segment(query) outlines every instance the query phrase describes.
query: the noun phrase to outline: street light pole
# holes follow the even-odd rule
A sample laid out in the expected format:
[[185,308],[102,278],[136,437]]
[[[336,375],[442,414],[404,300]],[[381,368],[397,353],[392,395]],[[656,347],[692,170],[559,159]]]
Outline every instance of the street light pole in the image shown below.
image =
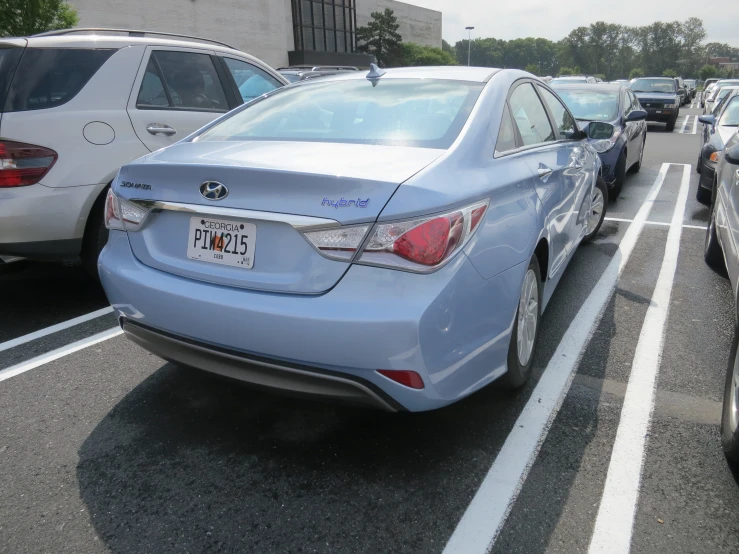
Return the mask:
[[474,28],[473,26],[472,26],[465,27],[465,30],[468,30],[468,61],[467,65],[470,66],[470,62],[471,42],[471,32]]

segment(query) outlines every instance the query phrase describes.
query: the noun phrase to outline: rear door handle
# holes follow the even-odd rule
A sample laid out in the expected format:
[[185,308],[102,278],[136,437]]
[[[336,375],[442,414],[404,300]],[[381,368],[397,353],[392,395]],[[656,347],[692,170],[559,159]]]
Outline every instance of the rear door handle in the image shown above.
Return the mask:
[[159,123],[151,123],[147,125],[146,129],[150,134],[155,135],[160,135],[171,136],[176,134],[176,130],[168,125]]
[[547,178],[553,173],[552,169],[547,167],[540,164],[540,166],[537,171],[538,176],[542,179],[546,179]]

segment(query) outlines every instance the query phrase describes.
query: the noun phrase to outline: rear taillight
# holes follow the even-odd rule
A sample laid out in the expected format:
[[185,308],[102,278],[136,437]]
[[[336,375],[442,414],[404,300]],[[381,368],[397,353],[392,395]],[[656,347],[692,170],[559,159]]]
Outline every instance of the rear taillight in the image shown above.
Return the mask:
[[419,390],[424,388],[423,380],[417,372],[408,370],[377,370],[378,373],[394,381],[407,387]]
[[113,230],[118,230],[135,231],[139,229],[146,218],[148,211],[141,207],[133,204],[116,196],[111,188],[108,192],[106,199],[104,211],[104,221],[107,228]]
[[16,187],[32,185],[38,183],[48,172],[57,160],[57,153],[50,149],[34,145],[11,141],[0,141],[0,188]]
[[[424,273],[434,271],[443,265],[460,249],[465,245],[480,224],[488,206],[488,201],[484,200],[448,213],[406,221],[377,224],[356,261],[363,264],[397,268]],[[304,236],[325,257],[347,261],[354,259],[366,236],[369,225],[360,225],[328,230],[303,232]]]

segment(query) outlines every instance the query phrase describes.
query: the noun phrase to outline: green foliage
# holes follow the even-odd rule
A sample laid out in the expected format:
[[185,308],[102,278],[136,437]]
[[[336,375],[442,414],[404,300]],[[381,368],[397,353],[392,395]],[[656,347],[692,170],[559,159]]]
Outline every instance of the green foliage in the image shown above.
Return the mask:
[[628,77],[629,80],[638,78],[644,76],[644,70],[641,68],[634,68],[630,70]]
[[704,81],[707,79],[716,77],[718,73],[717,68],[711,65],[705,65],[700,68],[699,73],[700,79]]
[[662,76],[669,77],[679,77],[678,72],[672,69],[667,69],[663,71]]
[[529,63],[524,69],[525,71],[533,74],[534,75],[539,75],[539,69],[537,65],[535,64]]
[[47,31],[74,27],[79,19],[76,10],[63,0],[0,0],[0,36],[27,36]]
[[581,73],[579,66],[574,66],[576,67],[561,67],[559,70],[559,75],[561,76],[576,75],[582,74]]
[[443,49],[420,45],[413,43],[402,43],[400,47],[399,55],[395,61],[394,65],[411,66],[435,66],[458,65],[453,55]]
[[605,74],[594,74],[593,77],[599,78],[604,81],[608,80],[607,79]]
[[455,57],[455,50],[454,46],[450,45],[447,41],[442,39],[442,50],[450,54],[454,57]]
[[401,49],[402,37],[397,31],[399,25],[392,9],[387,8],[382,12],[371,12],[371,19],[367,25],[357,29],[358,51],[374,55],[379,66],[386,66],[401,57]]

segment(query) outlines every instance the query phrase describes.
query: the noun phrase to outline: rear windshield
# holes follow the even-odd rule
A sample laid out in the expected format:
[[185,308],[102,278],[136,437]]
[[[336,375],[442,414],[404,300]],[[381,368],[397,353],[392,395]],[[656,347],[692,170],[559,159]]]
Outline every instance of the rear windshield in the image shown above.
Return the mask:
[[631,88],[633,92],[646,92],[669,93],[675,93],[677,90],[677,84],[674,79],[668,78],[663,79],[637,79],[630,84]]
[[0,47],[0,106],[2,106],[4,102],[10,82],[16,69],[19,60],[23,52],[23,48],[15,47]]
[[599,121],[612,121],[618,118],[619,108],[619,91],[608,91],[592,87],[580,89],[568,89],[554,88],[570,110],[578,120]]
[[434,148],[448,148],[457,137],[485,84],[446,80],[414,79],[382,79],[374,83],[366,79],[340,81],[310,82],[301,86],[288,87],[234,114],[201,135],[197,140],[206,141],[246,141],[255,140],[329,142],[411,146]]
[[8,91],[4,112],[12,112],[52,108],[63,104],[71,100],[115,51],[111,49],[52,49],[26,48]]

